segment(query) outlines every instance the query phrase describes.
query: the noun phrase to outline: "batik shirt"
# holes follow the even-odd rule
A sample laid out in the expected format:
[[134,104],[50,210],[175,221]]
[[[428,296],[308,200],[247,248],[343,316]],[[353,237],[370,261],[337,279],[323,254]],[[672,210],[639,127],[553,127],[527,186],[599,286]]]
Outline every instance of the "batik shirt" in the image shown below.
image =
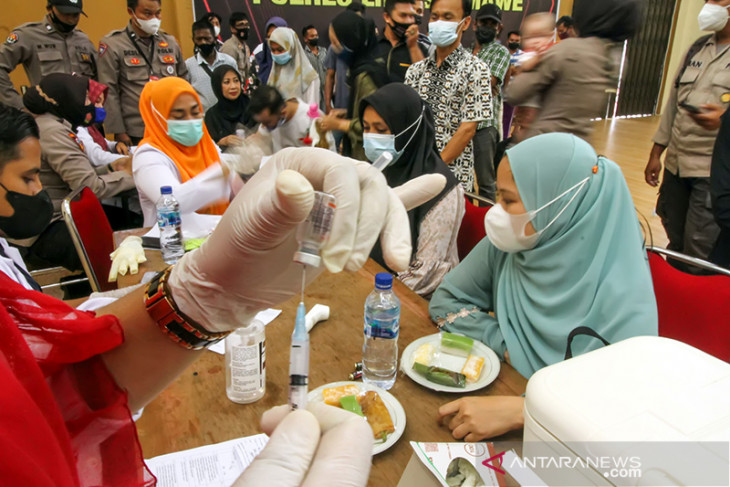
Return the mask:
[[[434,116],[437,147],[441,152],[463,122],[481,122],[492,118],[491,74],[487,65],[471,54],[460,45],[437,67],[435,51],[429,57],[410,66],[406,74],[405,83],[415,89],[423,100],[429,104]],[[465,191],[474,191],[474,163],[473,144],[470,140],[462,153],[450,166]]]

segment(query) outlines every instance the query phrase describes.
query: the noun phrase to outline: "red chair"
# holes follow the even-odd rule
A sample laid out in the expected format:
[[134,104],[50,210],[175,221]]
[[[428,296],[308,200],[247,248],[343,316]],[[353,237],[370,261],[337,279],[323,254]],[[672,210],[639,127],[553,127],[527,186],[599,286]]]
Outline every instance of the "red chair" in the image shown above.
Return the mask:
[[[471,193],[465,193],[465,213],[457,237],[457,244],[459,259],[463,260],[469,253],[486,235],[484,223],[484,219],[487,212],[495,203],[487,199]],[[484,206],[477,206],[471,202],[474,200],[479,201]]]
[[[657,303],[659,323],[659,335],[677,340],[704,351],[726,362],[730,362],[730,272],[711,263],[669,250],[651,246],[648,250],[649,260]],[[671,266],[662,255],[717,273],[718,275],[697,276],[683,272]]]
[[116,289],[116,283],[108,283],[108,277],[111,266],[110,254],[114,251],[113,232],[99,200],[89,187],[83,187],[69,194],[64,200],[62,206],[63,217],[70,233],[84,270],[89,279],[92,290],[96,292],[105,291]]

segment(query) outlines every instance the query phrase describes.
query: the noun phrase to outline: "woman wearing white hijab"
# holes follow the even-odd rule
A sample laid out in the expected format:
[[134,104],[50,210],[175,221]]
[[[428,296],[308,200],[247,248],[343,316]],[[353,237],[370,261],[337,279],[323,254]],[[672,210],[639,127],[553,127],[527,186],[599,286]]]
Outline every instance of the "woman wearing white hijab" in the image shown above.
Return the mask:
[[298,41],[296,34],[292,29],[285,27],[279,27],[274,30],[270,36],[269,43],[274,63],[269,77],[268,84],[277,88],[285,99],[298,98],[309,105],[313,104],[320,105],[320,82],[317,73],[312,67],[302,47]]

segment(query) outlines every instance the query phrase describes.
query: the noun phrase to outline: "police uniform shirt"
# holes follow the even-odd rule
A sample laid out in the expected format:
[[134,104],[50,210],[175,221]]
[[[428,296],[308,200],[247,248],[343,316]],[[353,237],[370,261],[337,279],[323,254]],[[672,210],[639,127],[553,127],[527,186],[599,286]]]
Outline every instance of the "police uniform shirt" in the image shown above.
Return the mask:
[[28,78],[31,85],[37,85],[43,77],[53,73],[81,74],[93,78],[97,78],[97,64],[96,49],[86,34],[77,29],[67,33],[60,32],[46,15],[43,21],[25,24],[13,30],[0,49],[0,102],[19,108],[23,107],[22,99],[14,88],[9,75],[19,64],[23,64]]
[[173,36],[161,31],[154,36],[143,38],[136,34],[130,23],[125,29],[113,31],[101,40],[99,47],[99,81],[109,87],[108,97],[105,106],[107,113],[105,128],[108,134],[127,134],[138,139],[144,136],[144,125],[139,109],[139,101],[143,88],[148,81],[170,76],[177,76],[188,79],[188,74],[180,47]]

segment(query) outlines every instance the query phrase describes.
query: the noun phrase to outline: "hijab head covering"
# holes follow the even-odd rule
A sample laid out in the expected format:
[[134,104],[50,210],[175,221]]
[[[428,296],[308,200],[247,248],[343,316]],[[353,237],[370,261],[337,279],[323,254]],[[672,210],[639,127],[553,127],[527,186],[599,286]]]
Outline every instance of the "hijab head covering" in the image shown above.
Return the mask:
[[235,134],[239,124],[246,125],[250,122],[247,112],[249,101],[248,97],[243,93],[243,85],[240,94],[236,100],[230,100],[223,95],[223,89],[222,85],[224,77],[232,72],[236,74],[241,82],[241,77],[236,68],[228,65],[221,65],[214,70],[211,77],[211,85],[218,102],[206,112],[205,119],[205,123],[214,141],[218,141],[229,135]]
[[278,27],[273,31],[269,41],[277,43],[291,55],[290,61],[284,65],[274,64],[267,84],[276,87],[285,99],[296,98],[304,98],[304,93],[318,77],[317,73],[312,67],[303,48],[298,40],[295,32],[287,27]]
[[94,112],[93,104],[86,105],[87,92],[89,88],[89,77],[60,73],[54,73],[43,78],[38,85],[33,86],[28,89],[23,98],[24,105],[32,113],[38,115],[50,113],[71,123],[74,129],[80,125],[88,125],[93,120]]
[[[340,44],[352,52],[349,81],[351,86],[360,73],[367,72],[378,87],[385,85],[389,81],[387,71],[383,65],[376,62],[374,53],[378,42],[375,30],[375,24],[372,19],[363,17],[349,10],[347,10],[337,15],[333,20],[331,25]],[[352,107],[353,111],[359,107]],[[354,90],[350,90],[352,95]]]
[[[414,89],[402,83],[391,83],[379,89],[361,101],[359,115],[361,122],[366,108],[371,105],[388,126],[392,134],[396,135],[395,142],[395,150],[403,150],[402,156],[382,171],[390,187],[396,187],[422,175],[438,173],[444,175],[447,182],[443,191],[428,202],[408,212],[413,252],[417,250],[418,237],[421,223],[430,210],[439,203],[442,198],[458,185],[458,181],[440,156],[436,144],[434,124],[430,108],[420,97]],[[370,255],[380,264],[385,265],[379,243]]]
[[[197,145],[188,147],[178,143],[169,137],[167,129],[167,119],[176,100],[183,94],[190,94],[196,99],[202,110],[202,105],[198,95],[191,85],[183,79],[178,77],[166,77],[156,81],[150,81],[145,85],[140,98],[140,110],[145,126],[145,136],[139,145],[148,144],[158,149],[172,159],[179,171],[182,184],[199,174],[209,167],[220,162],[220,157],[216,146],[209,134],[207,128],[203,128],[203,137]],[[225,202],[211,205],[205,209],[197,211],[201,213],[223,214],[229,203]]]
[[[258,76],[263,83],[267,83],[273,64],[273,60],[268,42],[265,39],[262,46],[262,52],[256,58],[259,67]],[[269,19],[266,24],[264,32],[266,33],[271,26],[282,27],[288,27],[287,23],[283,18],[275,16]]]
[[[100,83],[92,79],[89,79],[88,97],[92,104],[96,105],[101,97],[104,96],[104,102],[102,105],[106,103],[106,101],[109,89],[106,85]],[[89,134],[96,143],[105,151],[109,151],[109,146],[105,137],[96,126],[96,124],[93,124],[88,127]]]
[[606,39],[616,42],[622,42],[631,37],[640,29],[643,17],[643,9],[639,0],[576,0],[574,4],[573,15],[578,32],[580,37],[597,37]]
[[[511,170],[520,195],[527,211],[539,209],[569,189],[587,179],[582,187],[574,189],[538,213],[531,223],[539,231],[555,220],[540,237],[534,249],[507,254],[498,277],[494,309],[513,366],[528,379],[536,370],[564,359],[568,334],[579,325],[591,328],[612,343],[637,335],[657,335],[658,318],[650,271],[633,202],[621,170],[614,162],[597,155],[588,143],[573,135],[554,133],[533,137],[507,151]],[[594,339],[579,336],[573,343],[574,356],[589,351],[602,344]],[[562,211],[577,192],[575,199]]]

